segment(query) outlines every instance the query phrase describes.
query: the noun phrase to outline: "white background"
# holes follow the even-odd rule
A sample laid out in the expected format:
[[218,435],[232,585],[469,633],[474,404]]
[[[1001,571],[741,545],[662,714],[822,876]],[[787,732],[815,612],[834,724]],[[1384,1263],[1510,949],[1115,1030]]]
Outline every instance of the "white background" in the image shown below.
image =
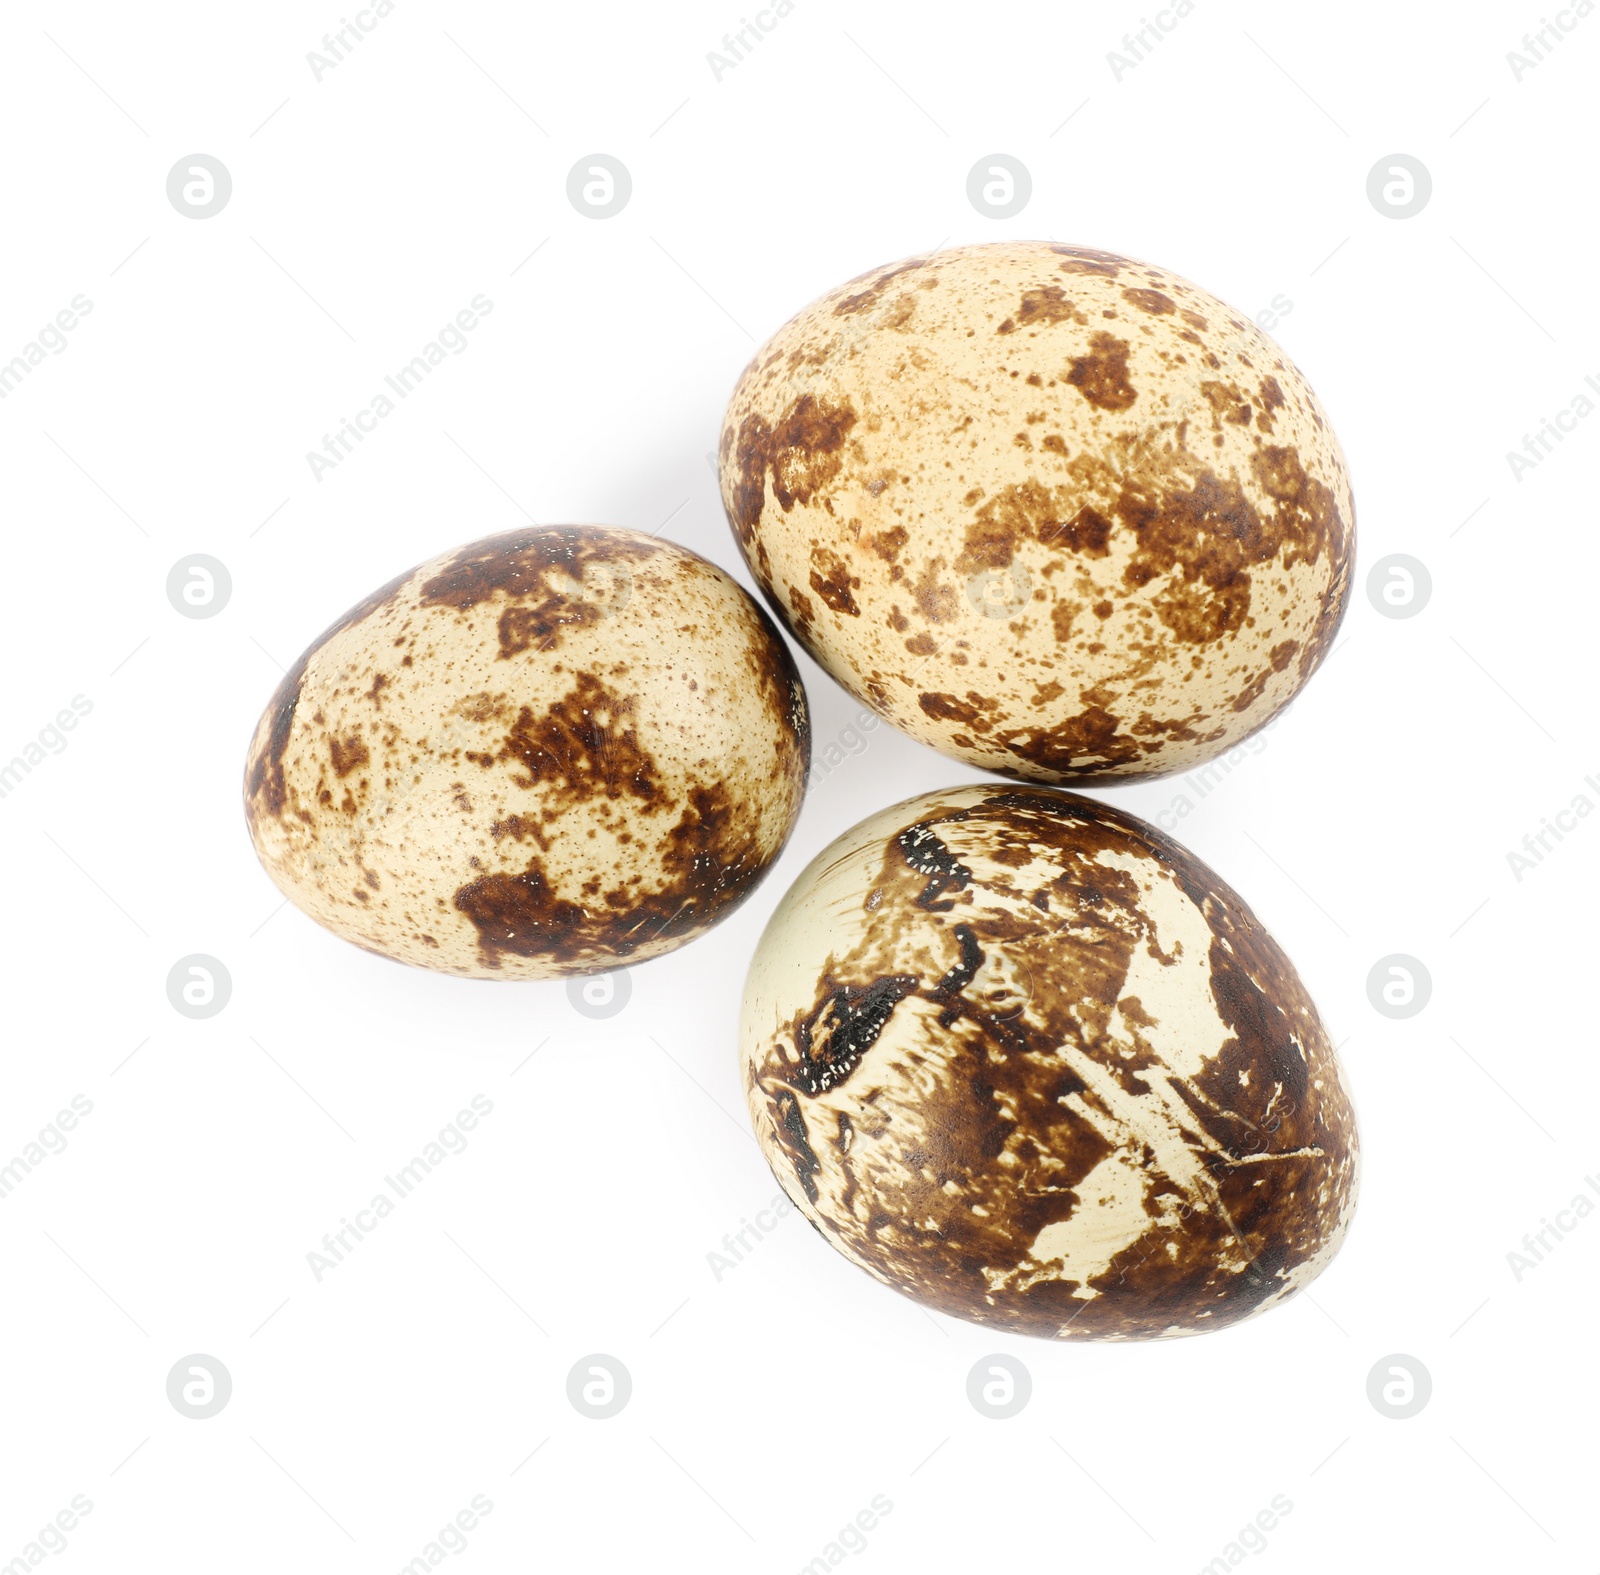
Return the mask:
[[[1600,19],[1589,17],[1519,82],[1505,58],[1541,14],[1531,5],[1197,5],[1119,82],[1106,56],[1141,19],[1134,6],[796,6],[719,82],[706,58],[742,15],[735,4],[545,8],[403,0],[320,82],[305,58],[341,17],[337,5],[40,5],[5,8],[0,359],[10,359],[80,292],[94,308],[0,405],[6,583],[0,758],[21,751],[78,694],[94,709],[0,804],[6,878],[0,1164],[81,1094],[94,1111],[0,1203],[0,1562],[80,1493],[94,1504],[57,1559],[79,1570],[399,1571],[477,1493],[494,1505],[452,1567],[798,1572],[877,1494],[893,1503],[850,1568],[1198,1571],[1279,1493],[1294,1505],[1249,1567],[1593,1570],[1596,1218],[1516,1279],[1506,1256],[1600,1172],[1592,982],[1600,823],[1588,818],[1517,881],[1506,856],[1600,772],[1593,685],[1596,418],[1518,480],[1505,455],[1600,376],[1592,156]],[[1365,1187],[1349,1243],[1312,1292],[1250,1324],[1172,1344],[1056,1348],[929,1316],[846,1264],[792,1215],[720,1282],[706,1256],[778,1190],[749,1135],[733,1068],[737,999],[758,928],[793,876],[833,835],[887,802],[974,775],[880,726],[815,788],[787,854],[746,908],[707,939],[633,972],[629,1007],[605,1023],[575,1012],[562,984],[473,983],[404,970],[334,939],[282,902],[250,851],[238,800],[243,748],[283,664],[360,595],[436,551],[532,519],[660,527],[745,580],[707,465],[726,395],[757,342],[824,288],[920,249],[1011,235],[1067,239],[1162,262],[1252,314],[1287,296],[1277,335],[1332,413],[1359,499],[1359,569],[1339,648],[1265,744],[1179,821],[1175,779],[1105,795],[1170,826],[1244,895],[1298,963],[1346,1060],[1363,1130]],[[315,480],[305,456],[479,292],[494,303],[467,343],[336,470]],[[305,1256],[478,1093],[494,1114],[320,1284]],[[1012,1421],[983,1418],[965,1399],[972,1364],[1002,1350],[1028,1365],[1034,1398]],[[994,151],[1023,160],[1035,190],[1020,217],[992,222],[966,200],[968,169]],[[180,618],[165,598],[168,569],[195,551],[227,564],[233,598],[209,621]],[[219,1016],[190,1022],[167,1003],[167,970],[190,952],[222,959],[234,992]],[[1434,983],[1422,1014],[1390,1022],[1367,1002],[1367,971],[1389,952],[1421,958]],[[164,1391],[174,1361],[200,1351],[228,1367],[233,1399],[207,1422],[178,1415]],[[1434,195],[1416,218],[1385,218],[1366,197],[1367,171],[1396,151],[1427,165]],[[626,1364],[634,1397],[608,1422],[568,1405],[567,1370],[592,1351]],[[1390,552],[1427,564],[1433,599],[1403,622],[1373,610],[1365,575]],[[568,203],[566,172],[595,151],[628,166],[632,201],[602,222]],[[196,151],[228,166],[232,201],[200,222],[168,203],[167,171]],[[1407,1422],[1368,1404],[1367,1372],[1391,1352],[1427,1366],[1433,1399]],[[804,661],[822,753],[858,708]]]

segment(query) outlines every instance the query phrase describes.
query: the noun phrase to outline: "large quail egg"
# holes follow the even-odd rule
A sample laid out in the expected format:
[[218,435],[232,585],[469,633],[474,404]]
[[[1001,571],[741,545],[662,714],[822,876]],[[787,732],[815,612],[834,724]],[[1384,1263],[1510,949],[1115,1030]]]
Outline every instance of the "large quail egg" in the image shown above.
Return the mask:
[[1082,246],[1004,241],[917,256],[840,286],[800,312],[756,353],[730,400],[719,444],[723,500],[742,550],[772,606],[811,655],[852,693],[918,740],[981,768],[1038,782],[1141,777],[1186,768],[1225,751],[1269,720],[1304,684],[1328,652],[1344,607],[1353,550],[1353,503],[1340,446],[1307,381],[1264,331],[1215,297],[1165,269]]
[[748,972],[741,1026],[743,1079],[757,1136],[785,1192],[831,1245],[882,1282],[945,1314],[1021,1334],[1078,1339],[1157,1338],[1220,1328],[1280,1303],[1317,1277],[1338,1249],[1355,1208],[1358,1162],[1356,1121],[1333,1046],[1293,966],[1240,898],[1211,869],[1149,825],[1100,803],[1052,789],[991,783],[926,794],[872,815],[820,853],[780,901]]

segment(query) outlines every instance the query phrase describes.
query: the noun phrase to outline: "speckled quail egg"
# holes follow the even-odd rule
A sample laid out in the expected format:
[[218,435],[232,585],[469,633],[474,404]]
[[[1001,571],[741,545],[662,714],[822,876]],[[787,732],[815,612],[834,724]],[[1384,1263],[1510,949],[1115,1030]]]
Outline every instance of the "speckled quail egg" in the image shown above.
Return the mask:
[[742,1076],[757,1136],[785,1192],[832,1246],[885,1284],[945,1314],[1021,1334],[1074,1339],[1158,1338],[1221,1328],[1281,1302],[1319,1275],[1342,1243],[1354,1209],[1359,1164],[1355,1117],[1335,1052],[1295,969],[1239,896],[1193,855],[1136,817],[1054,788],[993,783],[925,794],[871,816],[820,853],[779,903],[748,972],[741,1024]]
[[248,752],[245,785],[246,816],[259,859],[289,900],[338,935],[400,962],[478,978],[542,978],[602,970],[669,952],[702,934],[745,900],[783,847],[798,814],[810,754],[804,690],[780,635],[752,598],[722,570],[685,548],[619,527],[563,526],[523,530],[471,543],[399,576],[338,619],[294,664],[261,716]]
[[1003,241],[917,256],[840,286],[797,314],[757,352],[731,396],[719,442],[722,496],[738,542],[772,606],[811,655],[846,688],[916,739],[970,764],[1025,780],[1132,779],[1187,768],[1224,751],[1267,722],[1305,683],[1328,651],[1343,612],[1353,553],[1353,504],[1341,448],[1307,381],[1268,335],[1218,299],[1165,269],[1083,246]]

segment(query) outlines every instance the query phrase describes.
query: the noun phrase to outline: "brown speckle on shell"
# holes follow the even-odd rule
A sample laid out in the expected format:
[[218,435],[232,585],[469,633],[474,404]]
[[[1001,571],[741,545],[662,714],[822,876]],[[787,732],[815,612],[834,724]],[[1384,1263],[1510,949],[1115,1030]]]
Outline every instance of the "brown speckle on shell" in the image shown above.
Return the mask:
[[1355,1207],[1358,1165],[1356,1122],[1333,1047],[1294,968],[1241,899],[1207,867],[1149,825],[1100,803],[1050,789],[985,785],[925,795],[874,815],[823,851],[779,904],[749,972],[742,1018],[742,1071],[757,1135],[782,1185],[830,1244],[885,1283],[950,1315],[1019,1333],[1061,1338],[1150,1338],[1201,1332],[1253,1315],[1309,1284],[1338,1250]]

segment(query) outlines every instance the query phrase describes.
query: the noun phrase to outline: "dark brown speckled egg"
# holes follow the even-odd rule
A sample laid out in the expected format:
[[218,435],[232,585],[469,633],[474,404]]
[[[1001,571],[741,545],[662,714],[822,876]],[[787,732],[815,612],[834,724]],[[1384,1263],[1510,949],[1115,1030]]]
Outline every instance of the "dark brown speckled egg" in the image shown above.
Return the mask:
[[818,855],[786,894],[764,933],[748,977],[742,1013],[742,1074],[758,1138],[785,1192],[835,1248],[884,1283],[945,1314],[1017,1333],[1054,1338],[1140,1339],[1199,1333],[1247,1318],[1286,1299],[1321,1273],[1341,1244],[1355,1208],[1359,1154],[1354,1114],[1334,1049],[1293,966],[1239,896],[1210,869],[1151,826],[1105,805],[1054,789],[985,784],[926,794],[871,816]]
[[1271,337],[1213,295],[1155,265],[1077,246],[1011,240],[917,256],[841,286],[804,309],[759,350],[732,393],[720,440],[723,501],[744,555],[771,605],[813,657],[858,698],[921,742],[984,769],[1035,782],[1144,777],[1187,768],[1223,752],[1266,723],[1305,683],[1329,650],[1346,602],[1354,540],[1352,495],[1340,446],[1309,384]]
[[288,673],[258,723],[246,762],[245,811],[258,857],[285,895],[322,925],[362,947],[415,966],[486,978],[544,978],[602,970],[676,950],[728,915],[749,895],[783,847],[798,815],[810,753],[805,691],[780,636],[755,602],[727,573],[685,548],[625,528],[553,525],[484,539],[422,564],[370,595],[317,639]]

